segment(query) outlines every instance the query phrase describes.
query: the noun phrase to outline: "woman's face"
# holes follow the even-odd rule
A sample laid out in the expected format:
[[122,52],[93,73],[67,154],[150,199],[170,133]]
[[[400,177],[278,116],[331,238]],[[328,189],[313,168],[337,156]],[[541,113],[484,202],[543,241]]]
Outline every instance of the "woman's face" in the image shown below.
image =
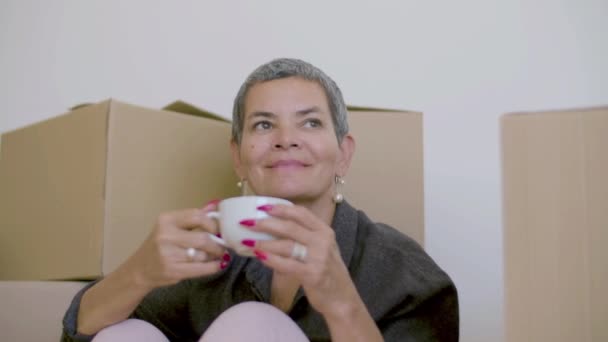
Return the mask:
[[347,135],[340,146],[336,137],[327,99],[321,86],[314,82],[293,77],[257,83],[251,87],[245,99],[245,110],[242,137],[240,147],[233,142],[232,149],[236,171],[241,178],[247,179],[249,187],[257,194],[285,198],[297,203],[317,201],[324,198],[330,199],[334,193],[334,175],[344,176],[348,168],[354,147],[354,142],[351,136]]

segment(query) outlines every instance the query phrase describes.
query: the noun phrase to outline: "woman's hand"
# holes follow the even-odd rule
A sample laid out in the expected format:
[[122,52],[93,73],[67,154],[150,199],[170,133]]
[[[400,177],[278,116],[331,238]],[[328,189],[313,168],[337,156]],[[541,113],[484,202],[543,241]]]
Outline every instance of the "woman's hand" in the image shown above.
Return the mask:
[[[190,209],[164,213],[159,216],[151,233],[139,248],[127,261],[128,268],[133,271],[139,284],[150,289],[174,284],[184,279],[197,277],[212,274],[226,267],[230,257],[224,248],[212,240],[208,234],[218,234],[217,223],[205,215],[210,211],[216,209],[217,202],[211,202],[202,209]],[[194,248],[193,253],[188,253],[188,248]]]
[[[360,298],[341,256],[340,251],[336,242],[334,230],[316,216],[306,208],[299,206],[276,205],[263,208],[272,217],[255,222],[250,229],[271,234],[278,240],[262,241],[245,241],[245,245],[253,246],[255,254],[264,264],[280,274],[289,276],[298,280],[302,286],[311,305],[325,317],[343,316],[352,309],[353,303],[361,303]],[[300,244],[306,248],[306,256],[300,260],[291,256],[296,244]]]
[[[209,238],[209,234],[216,234],[218,230],[215,222],[205,215],[217,207],[214,201],[202,209],[190,209],[161,214],[158,218],[154,229],[134,254],[129,257],[123,264],[85,292],[80,303],[77,321],[77,332],[84,334],[91,335],[108,326],[124,320],[130,315],[149,292],[158,287],[174,284],[184,279],[212,274],[226,266],[229,258],[224,249]],[[187,252],[188,248],[194,248],[195,253],[190,257]]]

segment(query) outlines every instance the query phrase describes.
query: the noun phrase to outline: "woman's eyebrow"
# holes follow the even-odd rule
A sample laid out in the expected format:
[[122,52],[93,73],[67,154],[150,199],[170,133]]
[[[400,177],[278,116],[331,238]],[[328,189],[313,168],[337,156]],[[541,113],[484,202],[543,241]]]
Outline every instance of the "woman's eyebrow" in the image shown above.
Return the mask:
[[259,117],[270,118],[275,118],[276,116],[277,115],[271,112],[261,111],[255,111],[247,115],[247,118],[251,119]]
[[[250,120],[261,117],[264,118],[273,119],[277,117],[278,116],[274,113],[266,111],[255,111],[246,115],[246,118]],[[321,109],[317,106],[313,106],[308,108],[307,108],[296,111],[295,115],[300,116],[305,116],[309,114],[316,113],[320,113]]]
[[299,116],[304,116],[308,114],[321,112],[321,109],[317,106],[313,106],[305,109],[299,110],[295,113]]

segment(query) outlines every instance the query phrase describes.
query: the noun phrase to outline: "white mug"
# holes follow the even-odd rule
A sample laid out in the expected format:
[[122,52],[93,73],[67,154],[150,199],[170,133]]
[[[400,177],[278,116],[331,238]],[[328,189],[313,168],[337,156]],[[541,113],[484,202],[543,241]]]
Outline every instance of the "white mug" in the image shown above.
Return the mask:
[[240,221],[248,219],[258,220],[270,217],[267,213],[257,209],[261,205],[274,205],[278,204],[293,205],[290,201],[283,199],[273,197],[257,196],[242,196],[225,199],[219,202],[217,211],[207,213],[208,217],[216,219],[219,223],[221,238],[211,234],[210,237],[216,242],[222,245],[233,249],[237,254],[245,256],[253,256],[253,252],[251,248],[243,245],[242,241],[246,239],[257,240],[271,240],[275,237],[266,233],[254,231],[241,225]]

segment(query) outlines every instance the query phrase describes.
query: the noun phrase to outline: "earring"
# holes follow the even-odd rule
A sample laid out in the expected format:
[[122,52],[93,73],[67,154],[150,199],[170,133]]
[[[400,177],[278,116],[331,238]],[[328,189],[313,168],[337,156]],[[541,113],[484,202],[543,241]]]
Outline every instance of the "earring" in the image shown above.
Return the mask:
[[340,176],[336,175],[334,181],[336,185],[336,192],[332,199],[334,203],[339,203],[343,202],[344,198],[343,194],[341,192],[341,187],[345,184],[345,180]]
[[247,180],[243,178],[241,178],[241,180],[237,182],[237,188],[238,186],[241,190],[241,196],[245,196],[246,194]]

